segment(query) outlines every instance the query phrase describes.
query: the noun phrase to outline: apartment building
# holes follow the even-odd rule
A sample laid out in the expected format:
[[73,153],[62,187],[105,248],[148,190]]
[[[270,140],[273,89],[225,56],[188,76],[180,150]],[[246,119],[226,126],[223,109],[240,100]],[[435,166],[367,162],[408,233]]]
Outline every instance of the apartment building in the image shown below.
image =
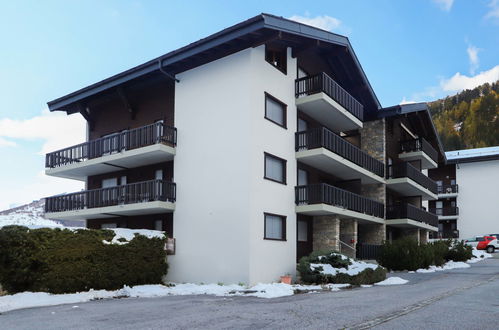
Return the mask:
[[495,147],[461,150],[446,152],[447,164],[440,164],[438,168],[429,171],[429,176],[438,183],[438,200],[429,202],[430,211],[438,215],[439,225],[439,231],[432,234],[432,238],[458,238],[462,239],[485,234],[494,234],[499,232],[499,224],[498,220],[499,208],[497,187],[499,183],[499,147]]
[[170,268],[168,278],[172,281],[243,283],[271,282],[286,274],[295,275],[296,260],[314,250],[333,249],[354,256],[360,246],[381,244],[383,240],[410,234],[423,242],[431,230],[437,231],[436,219],[422,209],[422,202],[436,197],[436,184],[424,174],[443,157],[428,110],[423,105],[382,108],[347,38],[342,36],[268,14],[261,14],[182,48],[48,103],[50,110],[82,115],[87,121],[87,141],[46,155],[46,174],[86,182],[85,191],[46,198],[46,217],[54,219],[85,219],[89,228],[121,227],[159,229],[175,239],[175,253],[169,257]]

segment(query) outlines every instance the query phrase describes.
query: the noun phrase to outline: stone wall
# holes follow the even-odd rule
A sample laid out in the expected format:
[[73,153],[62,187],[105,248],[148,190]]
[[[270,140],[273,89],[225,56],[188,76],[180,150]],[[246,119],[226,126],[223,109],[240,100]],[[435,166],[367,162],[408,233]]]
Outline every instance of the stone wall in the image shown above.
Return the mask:
[[406,229],[404,232],[404,236],[412,238],[418,241],[419,244],[420,240],[420,229],[418,228],[414,229]]
[[373,244],[378,245],[382,244],[385,239],[386,235],[386,224],[365,224],[363,223],[358,225],[358,243]]
[[333,216],[315,216],[313,219],[313,251],[322,250],[331,250],[340,251],[339,243],[340,235],[340,220],[337,216],[331,215]]
[[371,156],[377,159],[386,164],[385,157],[386,159],[385,152],[386,137],[385,126],[385,119],[379,119],[381,120],[369,121],[363,123],[363,128],[359,130],[361,138],[361,149],[366,152]]
[[420,236],[419,240],[420,244],[424,244],[428,242],[429,231],[424,229],[420,229]]
[[355,246],[357,242],[358,238],[358,224],[356,219],[341,219],[340,224],[340,249],[341,253],[350,257],[354,258],[356,254]]

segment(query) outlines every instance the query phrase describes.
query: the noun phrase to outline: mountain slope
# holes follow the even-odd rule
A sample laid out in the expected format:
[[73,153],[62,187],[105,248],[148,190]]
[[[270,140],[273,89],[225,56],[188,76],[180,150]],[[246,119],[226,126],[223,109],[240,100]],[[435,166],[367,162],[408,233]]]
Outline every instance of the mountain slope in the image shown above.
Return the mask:
[[44,200],[38,200],[31,203],[0,212],[0,227],[11,225],[20,225],[30,227],[63,227],[63,225],[55,221],[44,218]]
[[494,146],[499,145],[499,81],[491,84],[486,83],[471,90],[466,90],[454,95],[428,103],[434,123],[446,151]]

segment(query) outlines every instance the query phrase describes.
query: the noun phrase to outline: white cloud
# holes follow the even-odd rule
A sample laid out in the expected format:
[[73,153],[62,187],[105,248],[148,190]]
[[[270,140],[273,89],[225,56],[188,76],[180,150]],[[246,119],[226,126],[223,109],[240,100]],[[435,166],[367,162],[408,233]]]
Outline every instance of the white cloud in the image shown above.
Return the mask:
[[404,96],[402,100],[401,100],[399,104],[401,105],[408,104],[417,103],[416,101],[412,100],[407,100],[405,96]]
[[342,22],[338,19],[327,15],[318,16],[314,17],[295,15],[289,17],[289,19],[305,24],[309,25],[328,31],[339,31],[342,26]]
[[470,74],[473,75],[474,75],[479,66],[479,62],[478,53],[480,50],[480,49],[470,44],[469,46],[468,44],[467,53],[469,58],[470,68]]
[[485,83],[491,83],[499,80],[499,65],[497,65],[489,70],[481,72],[473,76],[469,76],[463,75],[458,72],[449,79],[442,79],[440,82],[440,86],[443,91],[448,92],[458,92],[467,89],[471,89]]
[[12,147],[16,146],[16,143],[12,141],[10,141],[0,137],[0,147]]
[[68,116],[64,113],[59,112],[51,114],[48,110],[44,110],[40,115],[27,119],[21,120],[6,118],[0,118],[0,147],[3,141],[10,143],[16,143],[11,140],[43,140],[43,145],[39,153],[43,154],[76,144],[81,143],[85,141],[85,120],[78,114]]
[[433,2],[439,6],[443,11],[450,11],[453,5],[454,1],[455,0],[433,0]]
[[488,5],[488,6],[490,9],[485,16],[486,19],[490,19],[495,20],[498,22],[499,22],[499,0],[491,0]]

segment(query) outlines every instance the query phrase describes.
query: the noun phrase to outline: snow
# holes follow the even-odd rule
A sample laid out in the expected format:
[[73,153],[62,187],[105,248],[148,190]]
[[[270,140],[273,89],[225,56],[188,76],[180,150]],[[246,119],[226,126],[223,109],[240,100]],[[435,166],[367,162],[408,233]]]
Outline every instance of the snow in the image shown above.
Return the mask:
[[340,255],[343,260],[350,260],[351,264],[348,267],[348,269],[344,268],[335,268],[329,264],[311,263],[310,266],[311,270],[315,270],[320,267],[322,267],[321,273],[327,275],[335,275],[339,273],[344,273],[353,276],[357,275],[366,269],[375,269],[379,267],[378,265],[354,260],[347,257],[343,255]]
[[483,250],[478,250],[475,248],[473,248],[473,256],[475,257],[467,261],[467,263],[475,263],[483,260],[488,258],[492,258],[492,255],[488,253],[487,253]]
[[396,285],[400,285],[408,283],[410,281],[401,278],[399,277],[389,277],[383,281],[375,283],[375,285],[381,286]]
[[447,160],[456,159],[462,159],[474,157],[495,155],[499,154],[499,146],[492,146],[494,147],[479,148],[462,150],[458,150],[446,152],[445,152]]
[[126,244],[134,238],[136,234],[142,235],[148,238],[164,238],[164,232],[162,231],[139,229],[115,228],[109,229],[110,230],[114,231],[115,235],[111,241],[111,242],[104,240],[103,241],[104,244],[114,244],[121,245]]
[[33,201],[32,203],[16,207],[15,208],[3,211],[0,212],[0,228],[4,226],[14,225],[25,226],[32,229],[41,228],[60,228],[64,226],[56,221],[54,221],[44,218],[44,203],[41,199],[40,201]]
[[469,268],[471,266],[467,263],[463,262],[455,262],[451,260],[441,266],[436,266],[432,265],[427,269],[419,269],[415,271],[418,273],[432,273],[437,271],[441,271],[455,269],[465,268]]

